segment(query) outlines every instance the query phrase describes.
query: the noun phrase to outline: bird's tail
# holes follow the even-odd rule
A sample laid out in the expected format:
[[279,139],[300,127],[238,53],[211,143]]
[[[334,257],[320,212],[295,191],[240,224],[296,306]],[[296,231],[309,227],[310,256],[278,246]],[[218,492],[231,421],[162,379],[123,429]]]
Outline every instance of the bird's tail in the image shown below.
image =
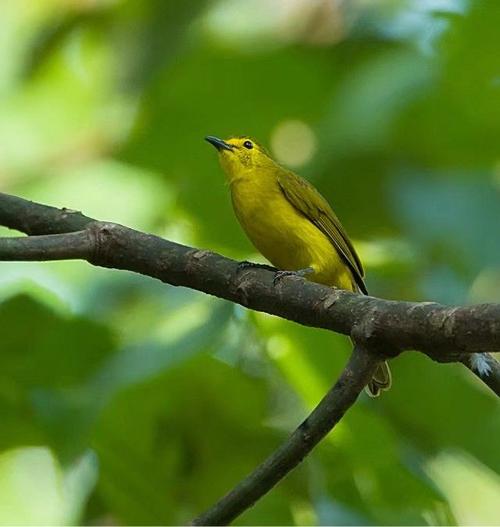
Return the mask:
[[371,380],[365,388],[367,394],[372,397],[378,397],[382,391],[386,391],[390,389],[392,383],[392,379],[391,372],[389,366],[387,362],[381,362],[377,368]]

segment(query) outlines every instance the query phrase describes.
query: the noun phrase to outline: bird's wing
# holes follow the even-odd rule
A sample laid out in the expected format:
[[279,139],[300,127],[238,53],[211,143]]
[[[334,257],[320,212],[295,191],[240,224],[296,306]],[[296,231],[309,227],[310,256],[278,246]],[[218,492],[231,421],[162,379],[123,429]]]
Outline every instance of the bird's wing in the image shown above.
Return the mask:
[[338,253],[350,270],[361,292],[368,294],[363,280],[364,274],[362,264],[343,227],[339,220],[328,203],[312,185],[292,172],[281,170],[277,173],[278,183],[286,199],[301,213],[307,218],[322,232],[327,236]]

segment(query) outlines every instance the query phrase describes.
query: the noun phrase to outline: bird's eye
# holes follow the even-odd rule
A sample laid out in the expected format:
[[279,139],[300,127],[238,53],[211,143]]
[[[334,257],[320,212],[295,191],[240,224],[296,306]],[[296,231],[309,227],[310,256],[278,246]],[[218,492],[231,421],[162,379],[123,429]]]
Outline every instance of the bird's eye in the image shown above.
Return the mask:
[[253,148],[253,144],[252,142],[247,140],[243,144],[244,147],[248,149],[252,149]]

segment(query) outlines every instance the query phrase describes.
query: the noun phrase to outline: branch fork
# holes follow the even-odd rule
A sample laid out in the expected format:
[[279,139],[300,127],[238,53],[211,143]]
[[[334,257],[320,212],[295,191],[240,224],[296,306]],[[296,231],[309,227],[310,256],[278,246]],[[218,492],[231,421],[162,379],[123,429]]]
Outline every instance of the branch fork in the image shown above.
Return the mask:
[[58,209],[0,193],[0,224],[24,232],[30,236],[0,238],[0,261],[37,261],[81,259],[97,266],[133,271],[175,286],[184,286],[240,304],[251,309],[276,315],[305,325],[326,329],[351,336],[356,345],[348,363],[337,381],[313,411],[279,448],[231,491],[208,510],[193,521],[193,525],[221,525],[229,523],[251,506],[292,470],[339,421],[356,400],[382,360],[395,357],[405,350],[418,350],[438,362],[461,362],[500,397],[500,363],[486,352],[500,351],[500,304],[450,307],[428,302],[417,303],[389,301],[331,288],[299,279],[283,280],[274,286],[275,271],[268,266],[244,265],[209,251],[188,247],[114,223],[98,221],[66,208]]

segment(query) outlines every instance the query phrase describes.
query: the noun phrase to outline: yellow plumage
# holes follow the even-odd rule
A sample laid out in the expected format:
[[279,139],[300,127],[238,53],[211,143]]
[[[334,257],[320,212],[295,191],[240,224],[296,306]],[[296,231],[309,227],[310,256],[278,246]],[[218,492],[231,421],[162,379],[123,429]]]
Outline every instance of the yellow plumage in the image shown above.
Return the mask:
[[[279,270],[299,272],[309,280],[352,291],[367,293],[363,278],[364,272],[358,256],[339,220],[328,203],[311,184],[277,164],[258,143],[247,137],[234,137],[224,141],[210,135],[207,140],[217,148],[221,165],[228,179],[234,211],[241,225],[256,248]],[[387,363],[381,363],[367,389],[368,393],[374,397],[391,386],[391,377]]]
[[269,177],[257,169],[249,169],[244,176],[230,181],[231,197],[236,216],[249,238],[262,255],[279,269],[294,271],[311,268],[315,271],[306,277],[313,281],[354,291],[356,287],[352,277],[339,255],[332,247],[331,241],[287,200],[277,182],[269,181]]

